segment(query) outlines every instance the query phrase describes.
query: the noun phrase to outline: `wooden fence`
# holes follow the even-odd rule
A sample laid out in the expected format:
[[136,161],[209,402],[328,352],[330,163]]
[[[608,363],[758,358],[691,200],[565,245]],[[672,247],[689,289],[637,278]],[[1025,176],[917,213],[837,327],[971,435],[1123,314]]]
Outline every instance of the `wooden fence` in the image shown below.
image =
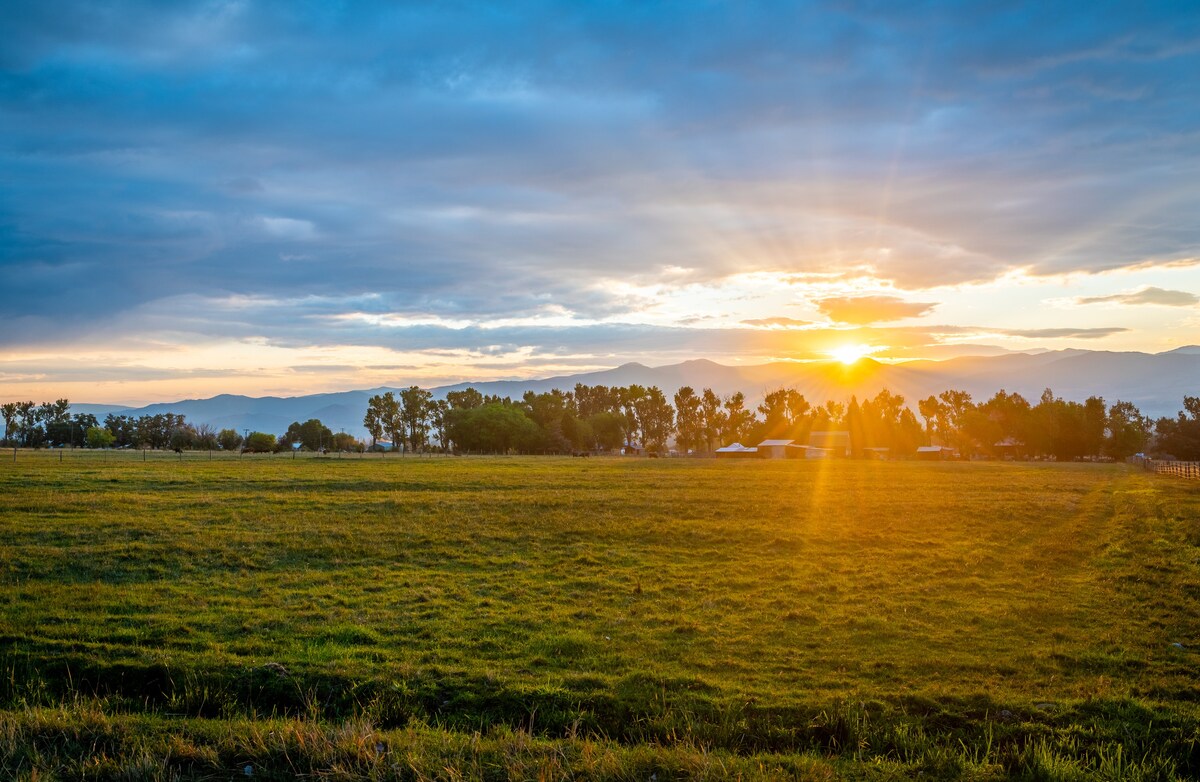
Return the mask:
[[1176,461],[1144,460],[1143,464],[1146,469],[1156,473],[1191,479],[1200,479],[1200,462]]

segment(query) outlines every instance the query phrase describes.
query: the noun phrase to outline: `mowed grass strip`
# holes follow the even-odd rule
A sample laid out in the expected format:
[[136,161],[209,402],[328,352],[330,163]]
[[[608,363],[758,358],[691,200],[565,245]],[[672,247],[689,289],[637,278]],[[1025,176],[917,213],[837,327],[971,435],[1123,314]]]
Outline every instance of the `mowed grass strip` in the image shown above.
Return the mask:
[[382,725],[420,719],[460,728],[505,722],[551,733],[583,727],[626,742],[685,734],[735,750],[783,749],[807,742],[843,743],[852,732],[831,710],[848,704],[877,722],[917,719],[922,728],[973,737],[1005,713],[998,730],[1016,735],[1019,725],[1084,726],[1096,741],[1119,740],[1122,724],[1158,731],[1144,741],[1173,742],[1174,762],[1195,762],[1200,633],[1200,494],[1193,485],[1116,466],[1087,465],[496,458],[60,462],[37,457],[0,465],[0,634],[9,672],[4,690],[9,703],[78,686],[181,713],[318,709],[331,718],[373,707]]

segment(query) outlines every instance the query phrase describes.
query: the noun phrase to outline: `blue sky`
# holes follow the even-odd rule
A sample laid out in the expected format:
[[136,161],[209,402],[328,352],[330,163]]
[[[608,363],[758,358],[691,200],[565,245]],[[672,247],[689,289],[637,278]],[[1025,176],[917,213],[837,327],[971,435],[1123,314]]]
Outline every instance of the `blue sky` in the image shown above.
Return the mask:
[[703,356],[728,363],[821,358],[846,345],[894,359],[1066,347],[1159,351],[1200,340],[1200,7],[1193,3],[924,3],[505,3],[40,3],[6,4],[0,18],[0,397],[134,402],[232,392],[264,394],[553,374],[640,360],[654,365]]

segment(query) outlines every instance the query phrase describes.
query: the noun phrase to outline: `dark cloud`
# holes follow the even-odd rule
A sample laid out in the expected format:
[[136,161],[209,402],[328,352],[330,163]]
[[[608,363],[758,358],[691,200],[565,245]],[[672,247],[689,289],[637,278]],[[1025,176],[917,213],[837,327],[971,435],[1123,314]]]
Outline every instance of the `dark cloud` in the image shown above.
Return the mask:
[[[180,296],[300,301],[284,309],[263,303],[253,323],[225,310],[177,312],[175,328],[293,340],[297,322],[314,345],[339,338],[352,327],[320,320],[348,300],[361,300],[358,311],[480,319],[539,316],[556,307],[593,320],[623,315],[640,304],[602,289],[607,279],[636,280],[679,265],[697,282],[753,268],[822,274],[865,263],[903,288],[992,279],[1017,267],[1045,274],[1195,258],[1200,247],[1200,139],[1194,132],[1200,113],[1200,9],[1158,3],[1081,9],[1073,3],[978,7],[947,3],[892,10],[886,4],[640,3],[545,5],[537,2],[376,4],[48,2],[6,9],[0,67],[0,339],[8,345],[147,327],[122,315],[167,307]],[[922,314],[931,306],[895,301],[865,315],[846,302],[837,314],[856,323]],[[418,329],[392,333],[396,342],[455,342]],[[533,328],[520,344],[555,345]]]
[[1077,298],[1076,302],[1080,304],[1113,303],[1128,305],[1152,305],[1186,307],[1200,303],[1200,297],[1189,292],[1163,289],[1151,286],[1133,292],[1103,296]]

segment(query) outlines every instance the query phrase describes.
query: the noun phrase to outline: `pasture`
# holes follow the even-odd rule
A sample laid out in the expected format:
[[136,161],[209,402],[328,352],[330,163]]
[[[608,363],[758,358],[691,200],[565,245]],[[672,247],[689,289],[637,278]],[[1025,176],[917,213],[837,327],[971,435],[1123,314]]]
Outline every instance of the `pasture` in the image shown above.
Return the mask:
[[90,778],[204,779],[317,777],[334,779],[689,778],[1189,778],[1200,774],[1200,496],[1194,484],[1114,465],[985,463],[787,462],[596,458],[340,458],[148,459],[24,453],[0,469],[0,775],[25,779]]

